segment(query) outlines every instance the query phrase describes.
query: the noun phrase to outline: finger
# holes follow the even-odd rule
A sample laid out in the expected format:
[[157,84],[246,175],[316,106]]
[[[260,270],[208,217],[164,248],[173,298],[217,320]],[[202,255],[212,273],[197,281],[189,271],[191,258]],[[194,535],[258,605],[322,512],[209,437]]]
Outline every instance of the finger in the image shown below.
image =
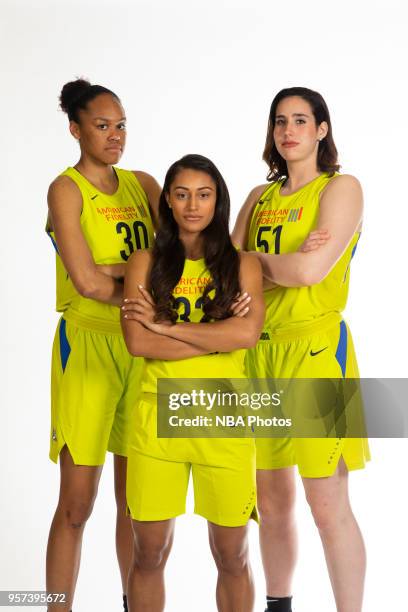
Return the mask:
[[236,316],[240,318],[244,317],[249,311],[249,307],[247,307],[242,310],[242,311],[235,315]]
[[246,300],[248,296],[248,294],[249,293],[245,292],[241,294],[237,294],[237,296],[233,302],[234,306],[235,305],[242,303],[242,301]]
[[235,316],[248,306],[250,301],[251,301],[251,296],[249,296],[242,302],[241,302],[233,307],[232,311]]
[[138,287],[145,300],[151,304],[152,305],[154,305],[154,301],[150,293],[141,285],[138,286]]

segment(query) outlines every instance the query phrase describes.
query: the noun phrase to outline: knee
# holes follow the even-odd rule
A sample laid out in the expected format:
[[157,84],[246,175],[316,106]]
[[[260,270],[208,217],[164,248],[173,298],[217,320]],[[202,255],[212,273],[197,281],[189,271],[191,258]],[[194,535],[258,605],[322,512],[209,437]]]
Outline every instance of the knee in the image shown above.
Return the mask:
[[88,496],[80,496],[64,501],[61,508],[65,519],[69,527],[75,530],[79,530],[83,528],[86,522],[91,515],[95,499],[95,496]]
[[213,554],[216,565],[219,572],[227,573],[233,576],[240,576],[248,571],[249,566],[248,553],[247,548],[233,549],[225,548],[215,545],[213,548]]
[[139,570],[146,571],[153,571],[163,569],[169,552],[169,545],[164,543],[162,544],[150,544],[135,544],[134,551],[134,564]]
[[315,523],[319,531],[330,531],[337,528],[342,525],[347,518],[348,511],[346,507],[342,507],[338,500],[334,503],[330,500],[323,498],[307,498],[313,517]]
[[281,529],[293,522],[295,503],[295,493],[293,489],[288,489],[280,493],[272,492],[259,493],[257,503],[261,524],[268,526],[277,526]]

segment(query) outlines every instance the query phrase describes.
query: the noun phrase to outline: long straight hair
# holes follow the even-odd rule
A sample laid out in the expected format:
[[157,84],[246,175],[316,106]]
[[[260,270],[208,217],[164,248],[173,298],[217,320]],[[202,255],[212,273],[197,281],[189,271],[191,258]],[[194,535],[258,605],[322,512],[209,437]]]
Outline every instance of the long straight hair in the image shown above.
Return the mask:
[[[179,229],[166,198],[177,175],[181,170],[188,169],[206,173],[212,178],[216,186],[216,200],[214,218],[202,232],[204,247],[204,255],[206,266],[211,276],[211,280],[204,289],[203,300],[204,321],[215,319],[223,319],[231,316],[230,307],[240,290],[239,275],[239,256],[231,241],[229,231],[230,198],[224,179],[212,161],[205,157],[195,154],[189,154],[172,164],[166,175],[159,203],[159,228],[153,250],[153,263],[150,275],[150,285],[156,305],[156,320],[170,320],[175,322],[178,316],[173,295],[173,290],[181,278],[186,257],[184,246],[179,237]],[[215,289],[214,297],[210,298],[209,293]]]
[[269,115],[267,133],[265,146],[263,154],[263,160],[268,164],[269,170],[267,177],[267,181],[275,181],[288,176],[288,170],[286,162],[279,153],[275,144],[273,134],[275,123],[277,106],[284,98],[296,96],[300,97],[309,103],[317,126],[324,122],[328,124],[328,132],[324,139],[319,142],[317,161],[317,165],[320,172],[326,172],[333,174],[339,170],[338,155],[332,133],[332,126],[329,111],[326,103],[322,96],[317,92],[307,88],[301,87],[293,87],[280,90],[272,102]]

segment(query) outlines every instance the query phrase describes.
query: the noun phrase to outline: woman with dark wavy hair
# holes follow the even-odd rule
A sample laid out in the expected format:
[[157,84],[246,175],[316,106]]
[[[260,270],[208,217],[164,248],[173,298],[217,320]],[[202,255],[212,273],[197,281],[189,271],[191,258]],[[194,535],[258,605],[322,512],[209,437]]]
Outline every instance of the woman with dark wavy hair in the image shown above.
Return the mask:
[[[255,254],[263,269],[266,310],[265,327],[256,348],[248,352],[247,360],[249,375],[262,378],[358,378],[358,370],[350,332],[341,315],[347,300],[351,261],[360,235],[363,211],[362,190],[356,177],[338,174],[339,167],[327,105],[319,93],[303,87],[293,87],[279,92],[272,102],[263,157],[269,168],[268,183],[253,189],[239,214],[233,234],[235,244]],[[299,439],[257,439],[257,477],[261,549],[266,579],[268,612],[291,612],[291,583],[296,557],[296,537],[294,523],[294,500],[295,494],[293,466],[297,464],[308,501],[322,541],[338,612],[361,612],[365,566],[364,542],[348,500],[348,471],[364,467],[369,454],[366,440],[355,438],[303,438]]]
[[[130,609],[158,612],[164,608],[163,572],[173,538],[175,517],[184,512],[190,469],[193,476],[195,495],[195,512],[207,519],[211,549],[218,569],[217,604],[220,611],[248,612],[253,608],[253,589],[247,550],[247,523],[255,508],[255,447],[253,439],[203,439],[157,438],[156,408],[157,400],[157,379],[162,378],[244,378],[244,350],[256,344],[262,325],[264,313],[261,266],[254,256],[236,251],[229,236],[228,227],[230,205],[228,191],[222,176],[211,161],[199,155],[187,155],[172,165],[167,173],[159,204],[160,226],[153,250],[135,253],[131,258],[126,271],[122,323],[125,340],[130,354],[146,357],[141,400],[135,411],[135,425],[132,429],[127,477],[127,502],[133,520],[134,558],[128,586]],[[238,292],[242,298],[236,303]]]

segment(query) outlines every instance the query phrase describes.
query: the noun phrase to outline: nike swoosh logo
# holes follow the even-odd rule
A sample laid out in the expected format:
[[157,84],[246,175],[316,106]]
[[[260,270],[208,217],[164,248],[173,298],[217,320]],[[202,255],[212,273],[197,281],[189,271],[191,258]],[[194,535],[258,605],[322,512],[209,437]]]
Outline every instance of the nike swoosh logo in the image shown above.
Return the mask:
[[328,348],[327,346],[325,347],[324,348],[320,350],[315,352],[311,350],[310,352],[310,356],[315,356],[327,349]]

